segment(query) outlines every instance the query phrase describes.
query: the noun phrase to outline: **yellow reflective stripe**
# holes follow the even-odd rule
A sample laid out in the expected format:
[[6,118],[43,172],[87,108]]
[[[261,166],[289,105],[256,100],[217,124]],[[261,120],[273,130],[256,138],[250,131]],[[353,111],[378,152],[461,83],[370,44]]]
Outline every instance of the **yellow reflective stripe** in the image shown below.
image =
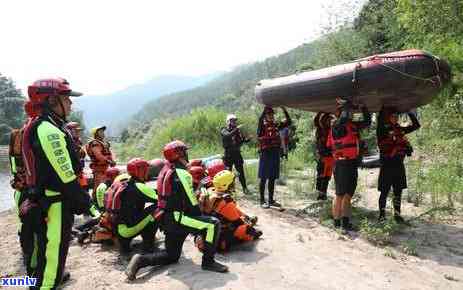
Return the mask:
[[96,190],[96,198],[98,207],[103,208],[104,206],[104,196],[108,187],[107,186],[105,183],[100,183]]
[[50,190],[46,189],[48,190],[45,190],[45,194],[47,197],[51,197],[60,195],[62,193]]
[[[48,217],[47,226],[47,234],[46,232],[47,239],[45,255],[46,261],[43,278],[42,284],[40,289],[49,289],[57,286],[55,282],[57,275],[59,263],[59,255],[61,243],[62,214],[62,202],[56,202],[51,204],[48,210],[47,219]],[[56,196],[55,192],[47,190],[45,192],[46,196]]]
[[38,246],[38,242],[37,235],[35,234],[33,235],[34,243],[34,247],[30,263],[30,267],[33,269],[35,269],[37,266],[37,260]]
[[17,173],[17,169],[15,157],[10,157],[11,172],[12,174],[16,174]]
[[136,186],[138,190],[142,192],[145,195],[151,199],[157,200],[158,198],[156,190],[143,183],[135,183]]
[[144,219],[134,226],[133,227],[129,227],[125,224],[119,224],[118,227],[118,232],[122,237],[126,238],[130,238],[135,236],[141,232],[146,226],[149,222],[154,222],[154,218],[151,214],[147,216]]
[[192,206],[194,206],[198,205],[198,201],[194,193],[193,186],[193,182],[191,174],[186,170],[182,169],[176,169],[176,172],[179,177],[180,180],[189,199]]
[[177,222],[181,224],[195,229],[202,230],[206,229],[206,241],[212,244],[214,240],[214,224],[201,221],[185,215],[179,212],[175,211],[174,214],[174,218]]
[[19,203],[21,196],[22,193],[20,191],[16,190],[14,192],[14,197],[16,208],[16,210],[19,217],[19,205],[20,207]]
[[54,170],[57,174],[63,183],[68,183],[76,179],[76,176],[73,169],[71,161],[70,155],[66,147],[65,134],[56,127],[49,122],[44,121],[38,126],[37,131],[38,137],[42,148],[47,158]]
[[96,218],[100,217],[100,213],[98,209],[94,206],[96,205],[91,205],[91,206],[89,210],[91,215],[95,218]]
[[131,176],[129,175],[130,174],[124,173],[119,175],[114,179],[115,183],[117,181],[119,182],[125,180],[129,180]]

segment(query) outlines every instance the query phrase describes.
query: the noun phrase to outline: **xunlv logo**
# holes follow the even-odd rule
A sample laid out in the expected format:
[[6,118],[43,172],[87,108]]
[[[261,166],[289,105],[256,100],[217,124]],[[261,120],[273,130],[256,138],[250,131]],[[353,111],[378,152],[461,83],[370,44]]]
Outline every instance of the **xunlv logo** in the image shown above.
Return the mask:
[[5,287],[12,286],[10,287],[25,286],[35,286],[37,281],[37,278],[31,278],[28,276],[24,277],[20,277],[4,278],[0,278],[0,287],[3,286],[7,286]]

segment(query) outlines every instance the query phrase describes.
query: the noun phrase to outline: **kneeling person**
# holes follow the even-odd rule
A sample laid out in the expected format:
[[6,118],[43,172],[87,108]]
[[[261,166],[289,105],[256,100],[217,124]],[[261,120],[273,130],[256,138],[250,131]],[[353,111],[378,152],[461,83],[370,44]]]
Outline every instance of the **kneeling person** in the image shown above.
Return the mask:
[[[115,215],[114,219],[116,226],[116,232],[120,245],[120,250],[124,253],[130,251],[130,242],[136,236],[141,235],[143,239],[143,251],[151,253],[154,247],[155,234],[157,230],[157,225],[153,216],[157,206],[157,195],[156,191],[145,184],[148,176],[148,170],[149,166],[148,162],[139,158],[136,158],[129,161],[127,165],[127,172],[131,177],[128,181],[124,181],[113,184],[107,193],[106,206],[108,210],[111,214]],[[145,203],[153,203],[153,204],[145,208]],[[119,201],[120,206],[116,205]]]
[[[234,191],[235,177],[234,173],[228,170],[223,170],[214,176],[213,182],[214,188],[209,192],[203,192],[200,196],[199,200],[201,209],[205,214],[210,214],[216,217],[221,221],[222,229],[219,240],[218,250],[224,251],[229,250],[231,246],[242,242],[256,240],[262,235],[262,232],[254,227],[257,221],[257,217],[251,217],[245,214],[238,206],[232,195]],[[197,241],[197,245],[201,250],[202,242],[198,236]]]

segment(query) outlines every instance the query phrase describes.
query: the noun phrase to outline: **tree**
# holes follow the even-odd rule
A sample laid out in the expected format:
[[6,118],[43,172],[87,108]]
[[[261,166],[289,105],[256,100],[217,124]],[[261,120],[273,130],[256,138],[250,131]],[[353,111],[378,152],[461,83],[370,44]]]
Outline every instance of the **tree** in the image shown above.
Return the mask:
[[11,79],[4,76],[0,75],[0,144],[8,144],[9,140],[9,134],[12,129],[21,127],[24,120],[24,111],[23,106],[24,102],[24,98],[19,89],[17,89],[14,83]]

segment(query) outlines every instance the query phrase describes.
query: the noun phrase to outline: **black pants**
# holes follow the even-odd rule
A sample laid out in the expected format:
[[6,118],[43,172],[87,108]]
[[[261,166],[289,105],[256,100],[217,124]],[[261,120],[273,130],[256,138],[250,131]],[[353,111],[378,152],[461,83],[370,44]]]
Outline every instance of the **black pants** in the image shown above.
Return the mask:
[[269,203],[275,202],[274,201],[274,193],[275,183],[275,179],[265,179],[261,178],[260,181],[259,187],[260,195],[260,202],[263,203],[265,202],[265,189],[267,181],[268,181],[268,199]]
[[[394,214],[396,215],[400,215],[401,209],[402,190],[400,189],[395,189],[394,192],[393,202]],[[386,205],[389,192],[390,191],[382,191],[379,198],[379,209],[382,214],[386,213],[385,212]]]
[[238,178],[243,189],[247,188],[246,180],[244,170],[244,161],[242,157],[240,152],[236,152],[228,153],[230,152],[225,152],[223,160],[226,167],[231,171],[232,171],[234,165],[239,174]]
[[59,201],[50,204],[48,208],[42,207],[43,217],[35,220],[34,226],[37,237],[37,266],[34,275],[37,279],[37,283],[35,287],[31,287],[31,289],[39,289],[42,287],[46,289],[54,289],[61,283],[71,238],[71,232],[74,219],[70,206],[67,202]]
[[148,251],[153,250],[154,246],[155,235],[157,230],[158,226],[153,217],[152,218],[152,213],[155,211],[156,207],[154,204],[144,209],[144,210],[132,223],[128,224],[121,223],[117,225],[117,233],[118,239],[120,243],[120,250],[123,252],[129,252],[132,239],[139,235],[143,236],[142,237],[143,243],[143,250]]
[[32,208],[25,216],[21,218],[22,222],[20,226],[19,236],[21,248],[23,253],[24,264],[26,268],[27,274],[31,277],[33,276],[35,269],[37,265],[37,235],[35,232],[35,228],[36,220],[42,218],[41,213],[39,208]]
[[165,264],[175,263],[180,259],[184,241],[189,234],[197,235],[201,235],[204,241],[203,262],[208,262],[214,259],[215,254],[220,233],[220,221],[215,217],[203,215],[199,216],[189,216],[174,212],[164,218],[166,235],[165,242],[165,248],[168,256],[161,262]]

